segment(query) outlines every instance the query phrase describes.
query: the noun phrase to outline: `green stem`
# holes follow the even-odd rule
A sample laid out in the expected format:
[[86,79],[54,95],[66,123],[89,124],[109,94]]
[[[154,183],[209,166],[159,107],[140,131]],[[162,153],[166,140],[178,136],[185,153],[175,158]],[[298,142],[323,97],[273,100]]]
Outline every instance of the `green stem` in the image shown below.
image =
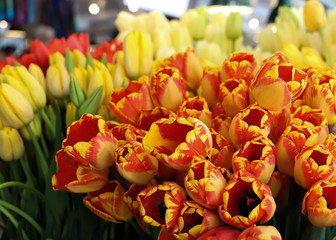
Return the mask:
[[44,155],[36,137],[33,132],[30,126],[28,125],[26,125],[26,127],[28,131],[33,142],[33,144],[35,148],[37,155],[38,164],[37,164],[40,169],[40,171],[43,175],[43,179],[46,180],[47,180],[48,176],[48,167],[45,156]]
[[28,161],[26,156],[26,152],[23,157],[20,158],[20,162],[24,172],[26,176],[28,185],[32,186],[32,187],[34,186],[34,182],[32,176],[32,174],[30,170],[29,166],[27,162]]
[[47,126],[50,131],[51,131],[53,137],[54,135],[55,137],[55,127],[51,121],[50,120],[48,116],[44,111],[44,109],[43,109],[40,111],[41,115],[42,119],[43,119]]
[[[0,205],[0,212],[2,212],[9,220],[16,229],[18,228],[19,224],[18,222],[10,212],[5,208]],[[25,240],[29,240],[28,236],[27,235],[23,229],[22,230],[21,228],[23,237]]]
[[41,137],[39,138],[42,148],[44,154],[48,159],[49,153],[49,151],[46,144],[45,140],[43,136],[39,136]]
[[61,224],[60,220],[57,216],[56,211],[53,206],[52,206],[44,195],[40,192],[34,188],[28,185],[24,184],[20,182],[16,182],[10,181],[11,182],[7,182],[0,184],[0,190],[1,190],[8,187],[18,187],[26,189],[32,192],[40,199],[45,203],[47,208],[49,209],[55,220],[55,224],[56,232],[59,233],[61,232]]
[[18,171],[19,169],[18,162],[15,160],[14,160],[10,162],[9,161],[10,171],[13,176],[11,177],[15,178],[13,180],[17,181],[21,181],[20,175]]
[[232,42],[232,53],[236,52],[235,51],[236,45],[236,39],[233,39]]
[[319,35],[320,35],[323,47],[324,54],[326,62],[329,67],[332,67],[331,62],[330,60],[328,51],[324,35],[323,30],[320,26],[318,29]]
[[32,225],[41,235],[43,234],[43,230],[41,226],[30,216],[26,213],[17,207],[9,203],[2,200],[0,200],[0,206],[2,206],[10,210],[11,210],[16,213],[22,217]]

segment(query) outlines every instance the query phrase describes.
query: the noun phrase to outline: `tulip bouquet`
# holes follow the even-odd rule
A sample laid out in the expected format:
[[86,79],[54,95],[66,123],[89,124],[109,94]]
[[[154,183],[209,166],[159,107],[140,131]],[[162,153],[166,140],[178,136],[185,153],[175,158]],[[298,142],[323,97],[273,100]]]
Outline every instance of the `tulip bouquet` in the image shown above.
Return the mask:
[[168,21],[162,14],[153,12],[138,16],[121,12],[116,21],[120,33],[116,39],[90,49],[88,36],[84,34],[72,34],[69,38],[55,39],[47,46],[37,40],[33,41],[31,51],[19,58],[9,57],[2,64],[0,82],[0,238],[7,239],[173,239],[331,239],[336,236],[336,138],[332,130],[336,120],[335,88],[336,84],[336,72],[317,51],[298,63],[293,57],[294,44],[269,54],[242,46],[240,29],[220,28],[220,19],[232,26],[241,23],[240,15],[216,15],[210,20],[205,7],[189,10],[178,20]]

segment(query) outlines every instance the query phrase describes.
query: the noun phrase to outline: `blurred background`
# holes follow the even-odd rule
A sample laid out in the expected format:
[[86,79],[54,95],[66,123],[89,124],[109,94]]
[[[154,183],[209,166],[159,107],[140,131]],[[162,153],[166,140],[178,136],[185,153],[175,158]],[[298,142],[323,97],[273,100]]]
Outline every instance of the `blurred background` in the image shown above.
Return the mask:
[[[140,14],[147,11],[159,11],[165,14],[169,19],[178,18],[188,9],[204,5],[211,6],[210,10],[214,12],[219,11],[226,11],[239,6],[243,14],[244,26],[244,40],[246,44],[253,45],[255,43],[258,30],[267,24],[272,22],[277,14],[278,6],[285,5],[299,7],[304,5],[305,0],[191,0],[0,0],[0,60],[7,55],[12,54],[17,57],[21,55],[29,46],[29,40],[37,38],[41,40],[46,44],[54,37],[66,37],[75,32],[83,32],[88,33],[92,44],[99,44],[104,40],[111,41],[117,34],[117,30],[114,22],[118,13],[123,10],[136,14]],[[326,8],[335,8],[336,4],[336,0],[324,0],[322,2]]]

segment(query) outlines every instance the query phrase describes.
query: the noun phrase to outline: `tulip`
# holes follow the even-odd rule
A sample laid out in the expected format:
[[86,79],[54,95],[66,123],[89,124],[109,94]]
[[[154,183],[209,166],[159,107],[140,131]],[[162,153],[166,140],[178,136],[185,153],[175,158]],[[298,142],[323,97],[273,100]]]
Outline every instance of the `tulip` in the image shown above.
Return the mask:
[[66,190],[70,192],[77,193],[85,193],[92,192],[96,191],[100,189],[109,181],[108,177],[109,169],[107,168],[103,170],[95,170],[87,168],[82,167],[73,162],[67,154],[63,149],[62,149],[57,152],[55,157],[57,165],[59,170],[52,176],[52,182],[53,190]]
[[225,223],[237,228],[244,229],[260,221],[261,225],[271,219],[276,209],[276,205],[271,193],[270,189],[267,185],[262,183],[253,175],[245,171],[238,171],[231,178],[224,190],[223,197],[223,203],[218,208],[220,216]]
[[180,24],[187,27],[192,38],[196,40],[199,40],[204,38],[206,26],[209,20],[209,17],[207,11],[207,9],[204,5],[203,7],[199,7],[195,9],[190,9],[183,13],[180,19]]
[[196,118],[200,120],[210,128],[212,124],[212,114],[209,109],[207,103],[204,98],[202,98],[197,96],[195,97],[191,97],[185,100],[182,104],[178,109],[177,112],[177,116],[186,118],[191,117],[192,117]]
[[[35,137],[38,138],[41,136],[42,132],[42,126],[40,117],[38,114],[34,114],[34,118],[33,119],[29,124],[30,127]],[[20,129],[20,133],[25,140],[31,141],[31,137],[28,131],[26,126],[25,126]]]
[[101,170],[107,168],[113,165],[115,161],[114,157],[114,153],[117,147],[117,143],[116,140],[110,132],[104,119],[100,116],[88,114],[84,114],[78,121],[72,123],[70,127],[67,130],[67,138],[63,140],[62,145],[64,151],[74,163],[81,165],[81,166]]
[[294,176],[295,182],[303,188],[308,189],[316,182],[320,180],[328,180],[332,178],[336,171],[336,162],[334,157],[327,147],[322,144],[317,144],[312,146],[303,148],[300,153],[296,156],[294,166]]
[[93,192],[89,192],[87,196],[83,198],[83,202],[85,206],[98,216],[104,219],[115,223],[119,223],[125,221],[126,221],[132,217],[131,213],[126,205],[123,200],[124,191],[121,185],[115,180],[113,180],[108,182],[105,186],[97,191]]
[[310,187],[310,188],[306,193],[303,199],[302,206],[302,210],[301,210],[303,214],[307,214],[309,220],[314,226],[319,227],[331,226],[335,226],[336,216],[335,207],[336,209],[335,202],[335,197],[334,192],[336,189],[336,182],[331,182],[323,180],[324,181],[319,181]]
[[217,132],[212,128],[210,128],[210,133],[211,131],[213,145],[212,150],[211,156],[209,160],[211,162],[216,166],[218,167],[222,167],[227,169],[231,169],[232,161],[232,157],[235,151],[233,147],[222,135]]
[[161,106],[167,108],[167,109],[175,112],[182,103],[186,98],[186,88],[184,80],[179,71],[175,68],[170,67],[162,68],[152,76],[150,84],[151,93],[151,97],[155,106]]
[[220,84],[218,93],[220,102],[221,102],[222,107],[227,115],[230,117],[234,117],[239,111],[245,108],[249,105],[249,88],[245,80],[241,79],[240,80],[236,79],[226,79]]
[[147,76],[139,79],[139,81],[132,81],[124,88],[118,88],[113,91],[111,95],[109,103],[109,107],[112,113],[119,121],[132,124],[138,127],[138,122],[140,114],[142,110],[149,110],[154,108],[150,95],[150,88]]
[[71,56],[73,63],[74,67],[84,67],[86,62],[86,58],[84,54],[84,53],[77,49],[75,49],[71,52]]
[[7,68],[3,69],[4,77],[6,82],[10,85],[15,88],[28,100],[34,111],[38,111],[38,110],[43,108],[46,104],[46,94],[43,88],[37,79],[31,74],[28,71],[24,66],[16,66],[18,67],[13,67],[9,69]]
[[273,172],[276,164],[275,155],[276,152],[275,147],[271,140],[262,136],[248,141],[237,151],[234,154],[232,158],[232,167],[234,172],[242,170],[248,171],[261,181],[263,183],[267,184],[270,179]]
[[145,110],[141,111],[139,119],[139,128],[147,131],[154,122],[162,118],[169,118],[170,114],[172,114],[173,113],[166,108],[164,107],[156,107],[150,110]]
[[203,72],[203,76],[201,80],[199,91],[199,96],[205,98],[208,104],[210,109],[212,109],[219,100],[219,96],[218,93],[220,82],[221,84],[220,73],[221,71],[219,66],[215,67],[212,67],[208,66],[210,67],[205,67]]
[[312,108],[321,109],[328,119],[328,125],[333,125],[336,121],[336,113],[335,96],[336,76],[334,72],[326,71],[322,71],[324,72],[314,74],[309,78],[306,90],[304,93],[303,100],[306,104]]
[[0,130],[0,159],[9,162],[11,161],[20,159],[24,154],[25,149],[23,141],[17,129],[10,127],[5,127],[1,129]]
[[276,159],[278,168],[281,173],[286,174],[293,177],[294,175],[294,167],[295,159],[296,155],[300,153],[310,135],[305,132],[300,131],[294,126],[289,126],[280,137],[276,145]]
[[231,54],[228,58],[226,58],[222,65],[221,76],[222,81],[225,81],[225,79],[230,79],[232,78],[240,80],[240,79],[244,79],[249,86],[256,73],[258,64],[257,61],[256,57],[257,56],[252,53],[238,52],[236,52]]
[[170,22],[170,33],[172,44],[174,48],[176,51],[177,52],[185,51],[188,47],[192,46],[192,39],[189,32],[187,27],[180,24],[179,21],[175,20],[176,21],[172,20]]
[[305,20],[306,27],[309,31],[313,32],[318,30],[318,28],[322,28],[326,26],[327,22],[325,12],[324,5],[317,0],[309,0],[304,6],[304,22]]
[[37,65],[40,66],[43,71],[47,69],[49,65],[49,57],[50,53],[49,49],[45,46],[43,42],[37,39],[34,39],[31,43],[31,52],[35,58],[36,62]]
[[28,69],[28,70],[33,77],[39,82],[45,92],[46,92],[46,80],[43,72],[41,68],[37,65],[33,63],[30,63]]
[[139,212],[142,217],[143,221],[155,227],[165,227],[169,229],[173,228],[177,221],[184,202],[186,201],[186,194],[184,189],[180,186],[174,182],[165,181],[164,183],[155,185],[147,188],[143,190],[139,193],[137,197],[137,201],[139,205]]
[[107,104],[110,99],[110,97],[113,91],[113,81],[111,76],[107,68],[104,64],[100,63],[98,63],[93,67],[93,71],[88,81],[87,95],[90,96],[98,87],[103,86],[103,91],[101,100],[101,104]]
[[211,66],[217,66],[221,65],[224,59],[224,57],[222,51],[220,47],[217,43],[211,42],[209,42],[205,40],[200,40],[196,43],[195,50],[197,55],[201,60],[203,64],[206,63]]
[[203,76],[203,67],[201,62],[199,58],[196,54],[195,50],[191,48],[187,48],[184,52],[179,52],[164,60],[162,64],[162,68],[167,66],[175,68],[179,70],[183,78],[188,89],[192,91],[196,91],[200,84],[202,76]]
[[132,79],[136,79],[142,75],[146,75],[149,73],[153,63],[153,48],[152,43],[149,37],[145,34],[141,32],[135,31],[128,34],[125,39],[123,44],[124,48],[124,59],[125,69],[128,75]]
[[280,240],[283,238],[282,237],[279,231],[273,226],[259,226],[253,225],[244,230],[238,237],[237,240],[266,240],[270,239],[275,240]]
[[69,102],[66,108],[65,119],[66,128],[69,128],[67,127],[71,126],[71,124],[77,120],[77,107],[71,102]]
[[62,63],[57,63],[49,66],[46,73],[47,88],[50,92],[53,97],[58,98],[63,98],[68,96],[69,92],[70,81],[70,77],[68,72],[64,64]]
[[133,142],[135,143],[127,143],[118,147],[115,152],[116,163],[116,167],[120,175],[130,182],[142,185],[149,183],[154,177],[157,173],[158,169],[158,160],[153,156],[144,151],[143,147],[142,147],[141,143]]
[[33,119],[34,115],[32,107],[23,95],[17,90],[6,83],[2,83],[0,86],[0,116],[12,127],[18,129],[30,123]]
[[[232,117],[227,116],[225,113],[224,113],[217,115],[218,116],[213,116],[213,126],[214,130],[224,137],[228,142],[228,143],[233,145],[229,135],[229,129],[232,121]],[[214,111],[213,114],[214,115]]]
[[117,28],[119,32],[130,31],[134,30],[133,27],[133,26],[135,19],[135,15],[132,14],[126,11],[120,11],[117,15],[115,22]]
[[125,81],[128,81],[125,70],[122,64],[121,63],[117,63],[115,64],[110,64],[109,63],[108,68],[113,80],[113,87],[116,88],[122,87]]
[[237,240],[237,239],[241,232],[238,230],[234,228],[227,226],[223,227],[221,227],[215,228],[207,232],[199,237],[198,240],[219,240],[226,239]]
[[57,52],[52,53],[49,57],[49,64],[52,65],[59,63],[63,64],[65,63],[65,59],[64,55],[60,52],[57,51]]
[[222,195],[224,188],[226,185],[226,181],[224,177],[217,167],[210,162],[204,159],[200,158],[196,158],[191,165],[184,179],[184,185],[188,194],[194,201],[203,206],[207,208],[213,209],[217,208],[220,204],[222,200]]
[[235,52],[235,43],[238,38],[242,35],[243,31],[243,20],[241,15],[240,12],[236,11],[238,12],[230,12],[230,13],[227,19],[226,26],[226,37],[232,40],[232,52]]
[[161,119],[152,124],[152,125],[144,137],[142,143],[144,145],[144,149],[158,158],[158,160],[168,166],[177,170],[188,170],[194,157],[198,156],[206,158],[211,155],[212,141],[211,133],[206,125],[199,120],[194,118],[188,118],[188,119],[176,117],[171,117],[167,119]]
[[314,68],[321,68],[326,67],[326,63],[325,62],[318,51],[315,48],[311,47],[302,47],[301,50],[304,60],[304,65],[306,66],[310,66]]
[[277,143],[281,135],[285,130],[287,126],[287,118],[288,120],[290,114],[292,113],[290,108],[288,107],[280,111],[268,111],[269,115],[270,122],[271,126],[271,130],[269,136],[268,136],[272,141],[275,145]]
[[197,239],[203,234],[212,229],[222,226],[222,222],[220,218],[217,213],[202,206],[193,201],[186,201],[182,204],[182,208],[177,221],[172,231],[176,239],[181,239],[190,240]]
[[266,137],[269,135],[271,127],[270,122],[269,116],[267,112],[259,106],[255,104],[252,104],[235,115],[232,120],[229,129],[229,133],[230,141],[238,148],[244,144],[245,142],[254,138],[262,135]]
[[108,121],[107,124],[110,130],[110,131],[117,140],[118,144],[118,146],[123,145],[129,143],[133,144],[135,142],[141,142],[146,132],[142,130],[137,128],[133,125],[131,124],[121,123],[113,121]]
[[78,66],[80,67],[75,67],[73,71],[70,75],[70,77],[73,77],[79,86],[84,92],[87,97],[87,85],[88,79],[87,81],[88,76],[86,68],[82,66]]
[[255,77],[251,83],[251,93],[253,97],[260,106],[266,109],[274,111],[278,111],[283,109],[291,102],[298,98],[304,90],[307,84],[307,74],[301,70],[296,68],[286,60],[286,58],[280,53],[275,53],[272,57],[268,59],[255,75]]

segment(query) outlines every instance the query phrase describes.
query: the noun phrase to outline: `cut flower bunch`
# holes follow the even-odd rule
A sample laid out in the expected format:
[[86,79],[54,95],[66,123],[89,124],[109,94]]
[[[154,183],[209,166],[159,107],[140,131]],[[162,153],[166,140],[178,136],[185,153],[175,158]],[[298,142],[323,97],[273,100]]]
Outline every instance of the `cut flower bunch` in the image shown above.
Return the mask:
[[[238,13],[209,15],[206,6],[188,10],[179,20],[169,20],[161,13],[151,12],[136,16],[122,11],[115,20],[120,34],[113,41],[91,48],[87,34],[73,34],[67,38],[55,39],[47,46],[38,40],[34,40],[30,51],[19,58],[9,57],[1,63],[0,92],[0,239],[158,239],[162,240],[209,239],[333,239],[336,235],[336,137],[332,131],[336,121],[336,74],[326,38],[325,30],[329,25],[322,5],[317,0],[309,0],[303,10],[282,8],[276,22],[279,28],[292,26],[288,16],[302,18],[313,8],[320,9],[317,15],[304,21],[307,30],[318,33],[321,40],[322,51],[308,45],[288,43],[269,53],[261,44],[254,48],[243,46],[242,18]],[[312,34],[302,31],[302,36]]]

